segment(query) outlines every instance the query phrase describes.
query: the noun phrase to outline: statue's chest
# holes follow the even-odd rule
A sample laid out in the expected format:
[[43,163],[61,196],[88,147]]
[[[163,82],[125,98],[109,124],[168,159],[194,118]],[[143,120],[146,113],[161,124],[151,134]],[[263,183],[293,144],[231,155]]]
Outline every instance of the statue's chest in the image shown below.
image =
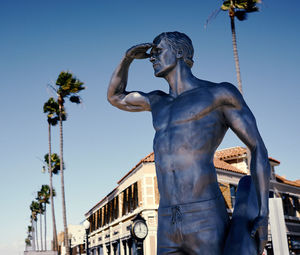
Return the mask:
[[156,131],[170,127],[191,122],[198,122],[206,116],[211,115],[213,110],[216,108],[214,103],[212,99],[208,96],[201,95],[201,93],[197,93],[184,96],[180,96],[175,99],[163,100],[153,105],[152,107],[153,125]]

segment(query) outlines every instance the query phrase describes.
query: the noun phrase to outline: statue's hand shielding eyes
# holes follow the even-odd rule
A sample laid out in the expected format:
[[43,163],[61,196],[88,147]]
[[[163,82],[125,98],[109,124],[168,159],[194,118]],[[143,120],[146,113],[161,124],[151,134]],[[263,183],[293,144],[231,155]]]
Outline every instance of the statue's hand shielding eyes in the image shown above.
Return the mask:
[[132,47],[126,51],[126,57],[133,60],[134,59],[145,59],[151,57],[149,56],[151,55],[146,52],[154,45],[151,43],[141,43],[143,44],[139,44]]

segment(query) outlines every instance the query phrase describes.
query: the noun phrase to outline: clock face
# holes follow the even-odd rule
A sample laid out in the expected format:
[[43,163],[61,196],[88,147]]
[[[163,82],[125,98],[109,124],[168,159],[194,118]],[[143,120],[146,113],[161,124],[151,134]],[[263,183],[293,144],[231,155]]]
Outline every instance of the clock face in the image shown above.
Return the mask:
[[141,221],[139,221],[134,224],[133,231],[136,237],[140,239],[144,239],[147,235],[148,231],[148,229],[145,223]]

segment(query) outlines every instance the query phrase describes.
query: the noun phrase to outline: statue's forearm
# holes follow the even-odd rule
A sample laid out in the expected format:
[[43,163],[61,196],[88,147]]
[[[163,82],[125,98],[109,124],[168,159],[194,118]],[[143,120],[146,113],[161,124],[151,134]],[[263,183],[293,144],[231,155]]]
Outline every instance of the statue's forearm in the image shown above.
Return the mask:
[[255,147],[251,151],[251,172],[252,178],[254,182],[257,193],[258,199],[259,212],[259,216],[264,216],[268,215],[268,206],[269,192],[270,170],[270,165],[269,163],[267,151],[264,145],[263,145]]
[[107,97],[110,102],[116,95],[120,95],[124,94],[127,84],[128,77],[128,73],[130,65],[133,60],[134,59],[129,58],[125,56],[121,61],[120,63],[112,75],[109,85],[108,90]]

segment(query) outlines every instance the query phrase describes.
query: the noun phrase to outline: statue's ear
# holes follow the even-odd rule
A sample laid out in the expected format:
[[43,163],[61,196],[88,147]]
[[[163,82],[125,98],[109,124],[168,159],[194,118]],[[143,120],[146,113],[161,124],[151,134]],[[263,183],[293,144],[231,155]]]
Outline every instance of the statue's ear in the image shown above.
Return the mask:
[[183,53],[182,49],[178,49],[180,50],[177,50],[177,52],[176,56],[178,59],[183,57]]

